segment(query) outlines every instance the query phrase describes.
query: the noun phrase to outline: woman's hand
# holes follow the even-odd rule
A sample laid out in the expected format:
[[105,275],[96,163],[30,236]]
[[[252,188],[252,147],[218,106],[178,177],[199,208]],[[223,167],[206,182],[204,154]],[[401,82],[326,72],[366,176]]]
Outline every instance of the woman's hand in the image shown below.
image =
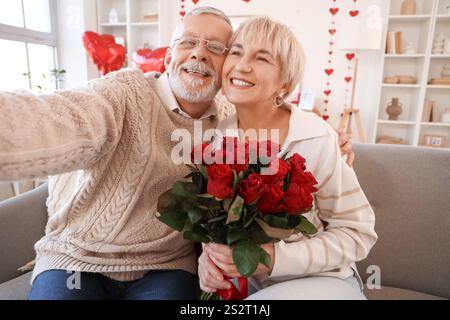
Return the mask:
[[205,250],[205,245],[203,251],[201,255],[198,260],[198,274],[200,281],[200,287],[203,292],[213,293],[217,291],[217,289],[229,289],[232,285],[227,281],[226,281],[221,270],[217,268],[213,261],[210,258],[208,254]]
[[[233,261],[232,255],[232,251],[231,247],[224,245],[213,243],[209,244],[206,244],[204,249],[208,254],[211,260],[223,273],[225,275],[231,278],[239,277],[241,276],[238,271]],[[270,243],[261,245],[261,248],[265,250],[269,254],[271,262],[270,268],[260,263],[257,267],[256,271],[252,275],[266,274],[270,273],[273,269],[275,257],[275,249],[273,243]]]

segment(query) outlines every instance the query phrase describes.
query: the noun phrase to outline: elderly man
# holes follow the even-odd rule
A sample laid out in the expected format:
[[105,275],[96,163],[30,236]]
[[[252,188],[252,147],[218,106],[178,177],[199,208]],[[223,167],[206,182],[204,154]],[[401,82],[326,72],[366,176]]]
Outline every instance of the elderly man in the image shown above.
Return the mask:
[[[234,112],[233,107],[216,95],[220,88],[221,71],[226,55],[226,46],[232,34],[232,26],[228,19],[220,10],[204,7],[195,10],[186,16],[175,32],[172,45],[166,56],[167,72],[157,79],[155,74],[144,75],[141,71],[127,69],[90,82],[86,88],[62,91],[49,95],[36,96],[25,92],[0,92],[0,180],[13,180],[52,175],[49,179],[49,197],[47,201],[49,217],[45,236],[35,244],[36,258],[33,272],[30,299],[195,299],[198,292],[197,261],[193,243],[184,240],[181,234],[160,223],[156,216],[156,203],[159,195],[171,187],[174,182],[187,174],[186,167],[174,165],[170,153],[177,142],[171,141],[171,133],[177,129],[185,129],[193,134],[195,121],[200,121],[203,130],[215,128],[219,120]],[[75,276],[79,276],[79,286],[67,286]]]

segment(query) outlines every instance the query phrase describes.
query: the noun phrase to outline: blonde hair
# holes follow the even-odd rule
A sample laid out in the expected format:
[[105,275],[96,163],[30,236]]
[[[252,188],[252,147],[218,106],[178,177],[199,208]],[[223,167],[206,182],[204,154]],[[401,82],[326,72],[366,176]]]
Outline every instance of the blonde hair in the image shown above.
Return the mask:
[[289,84],[288,92],[284,93],[284,97],[289,96],[295,89],[298,84],[302,81],[305,63],[306,58],[302,47],[294,34],[288,27],[265,16],[259,16],[250,18],[241,24],[233,35],[230,41],[229,48],[235,42],[238,37],[242,38],[243,42],[248,44],[256,42],[268,43],[272,45],[272,49],[275,56],[281,62],[281,75],[283,84]]

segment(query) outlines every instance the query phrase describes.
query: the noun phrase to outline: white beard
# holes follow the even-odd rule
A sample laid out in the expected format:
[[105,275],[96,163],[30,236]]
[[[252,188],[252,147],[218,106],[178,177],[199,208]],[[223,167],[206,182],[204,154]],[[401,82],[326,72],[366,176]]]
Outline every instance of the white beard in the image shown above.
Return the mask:
[[202,86],[204,82],[200,79],[190,79],[187,84],[186,79],[181,77],[181,71],[182,73],[181,66],[178,70],[170,74],[169,75],[169,83],[172,90],[175,96],[189,103],[199,103],[203,102],[212,101],[218,92],[219,88],[216,84],[216,78],[214,74],[212,75],[212,79],[211,83],[206,86]]

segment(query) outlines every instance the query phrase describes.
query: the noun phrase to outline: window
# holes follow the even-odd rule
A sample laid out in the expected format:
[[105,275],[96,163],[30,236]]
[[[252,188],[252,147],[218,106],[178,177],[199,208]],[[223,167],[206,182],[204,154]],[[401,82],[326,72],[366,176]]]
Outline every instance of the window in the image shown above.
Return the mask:
[[33,92],[40,93],[59,88],[58,75],[56,56],[56,37],[54,29],[54,16],[55,0],[9,0],[0,2],[0,51],[2,55],[0,62],[0,90],[10,90],[19,88],[32,90]]

